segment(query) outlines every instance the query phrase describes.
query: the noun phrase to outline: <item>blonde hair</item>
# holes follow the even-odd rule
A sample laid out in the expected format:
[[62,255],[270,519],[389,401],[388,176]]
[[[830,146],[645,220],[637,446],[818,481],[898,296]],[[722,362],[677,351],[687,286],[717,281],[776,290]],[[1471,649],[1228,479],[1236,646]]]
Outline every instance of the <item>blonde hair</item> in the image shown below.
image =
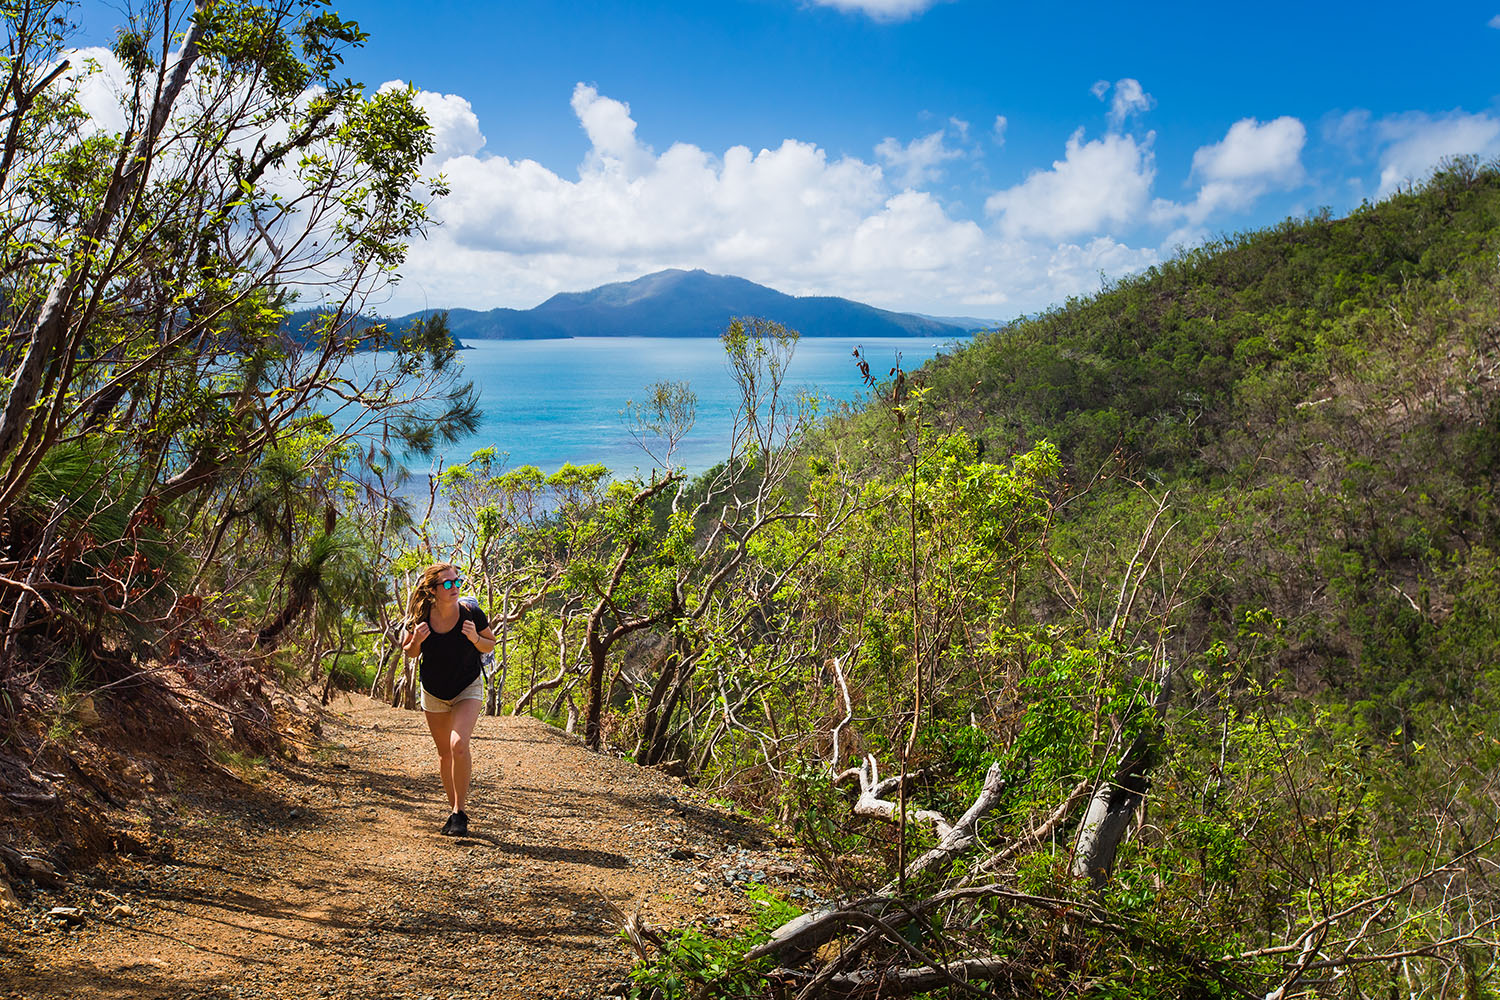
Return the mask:
[[438,562],[430,565],[423,571],[420,580],[409,595],[406,611],[406,627],[411,629],[421,622],[427,620],[432,607],[434,594],[433,587],[439,576],[449,570],[458,571],[458,567],[448,562]]

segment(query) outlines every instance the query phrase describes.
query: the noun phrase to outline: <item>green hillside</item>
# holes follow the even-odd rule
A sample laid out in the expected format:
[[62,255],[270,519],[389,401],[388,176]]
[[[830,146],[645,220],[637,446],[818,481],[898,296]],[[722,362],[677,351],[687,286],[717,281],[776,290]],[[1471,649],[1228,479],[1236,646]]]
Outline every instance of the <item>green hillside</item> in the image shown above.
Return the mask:
[[[1445,333],[1415,326],[1438,324],[1460,338],[1454,324],[1483,325],[1483,318],[1451,315],[1460,302],[1482,302],[1493,283],[1500,229],[1496,173],[1460,164],[1436,176],[1428,185],[1334,221],[1325,215],[1211,244],[1119,283],[1107,291],[978,339],[931,374],[931,383],[948,408],[968,425],[1003,447],[1046,436],[1058,442],[1074,468],[1095,470],[1120,448],[1133,466],[1160,474],[1244,472],[1234,446],[1284,420],[1286,406],[1346,395],[1351,382],[1389,378],[1382,363],[1430,368],[1436,361],[1427,355]],[[1481,351],[1481,344],[1453,344],[1457,350]],[[1394,394],[1410,388],[1399,381],[1389,387]]]
[[[835,929],[879,917],[902,925],[948,900],[977,899],[915,937],[952,977],[979,977],[1023,996],[1439,996],[1495,996],[1497,896],[1488,882],[1500,818],[1497,539],[1500,172],[1459,162],[1418,188],[1336,220],[1324,215],[1221,241],[1043,315],[1014,323],[885,386],[870,408],[825,424],[816,434],[814,469],[886,489],[803,577],[800,635],[840,628],[855,652],[837,678],[843,694],[788,693],[776,702],[783,717],[811,709],[833,733],[846,706],[866,759],[848,820],[809,777],[782,778],[783,794],[813,815],[798,825],[860,902],[833,905],[806,926],[786,924],[750,954],[785,959],[839,937],[843,956],[816,967],[843,991],[874,980],[858,969],[898,966],[900,989],[947,997],[949,978],[924,978],[917,949]],[[869,821],[877,765],[925,769],[909,801],[949,817],[979,814],[970,839],[932,861],[930,832],[903,853],[914,817],[891,845]],[[798,768],[828,753],[824,736],[802,745]],[[873,870],[856,862],[870,839],[887,851]],[[747,771],[729,767],[719,780],[748,792]]]
[[1305,691],[1329,687],[1366,706],[1369,717],[1398,726],[1420,704],[1435,712],[1492,693],[1482,684],[1493,658],[1497,605],[1492,595],[1500,447],[1497,400],[1500,173],[1458,163],[1422,187],[1336,220],[1321,215],[1209,245],[1089,297],[991,333],[918,374],[937,422],[966,429],[992,457],[1025,450],[1044,438],[1057,446],[1076,498],[1060,516],[1059,535],[1079,556],[1096,535],[1126,530],[1144,514],[1142,484],[1156,496],[1170,492],[1179,524],[1168,550],[1206,549],[1193,574],[1193,620],[1175,640],[1183,654],[1201,650],[1209,637],[1232,635],[1244,615],[1264,608],[1285,624],[1266,670]]

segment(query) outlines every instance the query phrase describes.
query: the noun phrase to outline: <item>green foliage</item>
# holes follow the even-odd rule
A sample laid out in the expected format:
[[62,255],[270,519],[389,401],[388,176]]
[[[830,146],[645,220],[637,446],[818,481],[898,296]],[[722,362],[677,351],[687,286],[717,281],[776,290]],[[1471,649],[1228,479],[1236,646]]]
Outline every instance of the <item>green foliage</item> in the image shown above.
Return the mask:
[[[401,621],[415,573],[436,559],[461,563],[500,635],[493,703],[564,723],[587,713],[587,738],[635,745],[638,762],[683,761],[710,790],[791,829],[843,894],[906,893],[858,958],[866,969],[979,953],[1007,966],[996,991],[1033,996],[1290,995],[1316,986],[1294,956],[1316,956],[1342,995],[1385,995],[1399,955],[1404,995],[1438,995],[1460,976],[1476,996],[1490,974],[1474,955],[1500,908],[1483,875],[1500,822],[1500,543],[1500,272],[1500,172],[1459,161],[1422,186],[1336,221],[1322,215],[1222,241],[985,337],[913,374],[896,369],[868,407],[808,431],[809,403],[782,393],[796,334],[768,320],[736,319],[722,338],[741,404],[726,460],[691,482],[671,462],[697,404],[689,386],[660,382],[626,416],[660,466],[650,477],[613,480],[601,465],[509,469],[495,447],[435,471],[429,522],[392,503],[406,455],[431,453],[475,425],[475,403],[441,313],[396,332],[321,309],[288,341],[279,332],[295,268],[339,259],[351,302],[393,276],[443,182],[417,175],[433,139],[409,88],[369,95],[333,74],[364,34],[318,0],[275,7],[219,2],[200,11],[203,99],[154,137],[142,86],[127,98],[130,136],[85,137],[71,91],[15,111],[21,154],[0,189],[16,233],[0,294],[10,361],[0,413],[0,508],[14,580],[35,568],[49,617],[11,631],[138,644],[171,633],[164,659],[186,644],[285,645],[281,663],[319,663],[331,687],[372,684]],[[739,957],[796,910],[756,889],[757,927],[726,940],[687,927],[633,972],[634,996],[722,996],[764,993],[771,964]],[[136,140],[202,151],[202,160],[168,158],[123,201],[113,166]],[[935,856],[931,809],[954,821],[979,797],[995,765],[994,805],[950,856]],[[143,82],[157,72],[145,34],[119,35],[115,54]],[[51,28],[14,46],[35,80],[62,43]],[[1096,850],[1098,802],[1133,822],[1105,854]],[[96,660],[80,658],[57,682],[71,693]],[[919,913],[924,897],[949,886],[969,893]],[[20,377],[32,356],[46,356],[46,379]],[[42,322],[58,289],[68,314]]]
[[759,995],[766,987],[765,975],[773,966],[768,958],[749,963],[740,956],[766,939],[770,931],[798,915],[801,911],[762,885],[745,889],[745,897],[755,909],[755,927],[722,939],[710,936],[693,927],[668,932],[666,948],[650,960],[638,964],[631,972],[631,986],[626,995],[631,1000],[649,1000],[658,989],[663,1000],[702,1000]]
[[[10,141],[0,171],[0,214],[13,238],[0,248],[0,327],[6,334],[0,354],[0,508],[10,529],[3,542],[16,579],[35,578],[37,598],[10,630],[40,644],[86,636],[100,651],[172,658],[182,648],[221,640],[226,631],[315,653],[356,647],[388,598],[375,568],[402,513],[358,504],[359,493],[389,496],[402,480],[401,459],[472,430],[476,420],[473,388],[458,382],[444,316],[431,316],[404,332],[354,328],[346,317],[393,275],[444,185],[419,173],[433,136],[409,89],[371,94],[335,74],[366,35],[322,0],[270,4],[229,1],[180,9],[153,2],[132,10],[113,47],[130,81],[115,89],[123,132],[100,135],[78,102],[79,74],[56,75],[67,46],[66,4],[24,3],[7,6]],[[279,327],[298,285],[336,289],[339,305],[320,312],[302,344],[283,338]],[[365,366],[353,362],[364,344],[383,348]],[[18,660],[8,648],[0,680],[8,681]],[[178,55],[160,52],[170,26]]]
[[[143,471],[138,460],[116,453],[106,441],[83,439],[54,448],[43,457],[16,508],[14,530],[25,530],[32,539],[46,534],[45,523],[55,518],[54,538],[57,550],[54,580],[84,589],[102,579],[109,581],[102,596],[123,614],[104,614],[96,620],[101,629],[134,641],[150,634],[139,625],[139,618],[164,612],[188,577],[188,563],[183,553],[165,540],[162,520],[137,513],[144,497]],[[80,617],[100,613],[87,592],[76,595],[65,590],[55,598]]]
[[[1493,854],[1500,794],[1489,770],[1497,759],[1496,586],[1496,359],[1500,357],[1500,172],[1460,161],[1425,185],[1336,221],[1322,215],[1209,246],[1042,316],[1016,323],[881,389],[874,406],[821,427],[800,486],[812,516],[767,530],[750,550],[771,588],[757,593],[754,636],[717,636],[713,666],[725,721],[705,777],[743,804],[781,816],[850,896],[873,891],[932,837],[909,823],[903,852],[890,825],[849,815],[848,798],[826,780],[873,754],[885,775],[902,763],[922,776],[907,788],[906,805],[956,816],[973,802],[992,760],[1005,782],[978,835],[986,847],[953,863],[944,885],[992,881],[1056,904],[1046,913],[1001,902],[940,932],[911,926],[901,936],[1010,962],[1011,991],[1035,995],[1219,995],[1331,988],[1336,995],[1382,995],[1398,973],[1405,994],[1439,995],[1500,906],[1466,861],[1444,870],[1444,859]],[[1138,781],[1145,803],[1098,890],[1089,892],[1073,874],[1084,803],[1110,780]],[[1288,957],[1318,936],[1332,980],[1296,974]],[[869,946],[865,966],[922,963],[898,947]],[[1009,842],[1006,864],[970,867]]]

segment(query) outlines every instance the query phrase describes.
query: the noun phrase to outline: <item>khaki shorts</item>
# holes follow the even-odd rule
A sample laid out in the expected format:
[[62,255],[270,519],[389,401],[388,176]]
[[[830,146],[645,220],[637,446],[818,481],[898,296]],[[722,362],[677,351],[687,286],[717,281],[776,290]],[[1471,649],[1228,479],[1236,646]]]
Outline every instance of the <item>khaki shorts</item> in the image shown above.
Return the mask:
[[482,674],[478,678],[460,693],[451,699],[442,699],[432,695],[424,686],[421,693],[422,707],[424,711],[436,713],[450,713],[457,703],[466,700],[483,700],[484,694],[484,679]]

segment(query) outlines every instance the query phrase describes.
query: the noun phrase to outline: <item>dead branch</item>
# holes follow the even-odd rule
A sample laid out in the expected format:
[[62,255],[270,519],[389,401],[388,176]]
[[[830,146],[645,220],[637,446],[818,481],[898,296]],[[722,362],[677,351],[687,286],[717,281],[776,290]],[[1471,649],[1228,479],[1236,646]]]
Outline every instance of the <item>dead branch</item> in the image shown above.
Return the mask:
[[943,965],[893,969],[859,970],[831,977],[827,983],[834,993],[863,993],[874,990],[882,997],[910,995],[956,984],[965,985],[974,980],[983,981],[1001,978],[1016,971],[1015,961],[992,956],[985,956],[954,961]]
[[1056,810],[1039,825],[975,866],[974,871],[981,873],[991,872],[1015,857],[1020,851],[1051,836],[1088,793],[1090,784],[1087,778],[1076,784]]
[[1110,777],[1100,783],[1080,824],[1075,844],[1073,870],[1074,877],[1088,876],[1097,887],[1109,878],[1117,850],[1149,786],[1157,739],[1155,724],[1165,711],[1171,684],[1171,668],[1166,666],[1150,711],[1154,717],[1132,741]]
[[[1003,775],[1001,762],[995,761],[988,770],[980,793],[967,811],[942,835],[939,844],[913,860],[906,869],[905,878],[909,880],[934,869],[944,869],[976,841],[978,822],[998,804],[1006,785]],[[883,891],[889,892],[896,883],[889,883]]]
[[[878,763],[872,754],[867,756],[859,767],[845,772],[835,779],[836,783],[852,775],[858,779],[861,793],[853,808],[854,814],[879,818],[894,822],[899,820],[900,808],[897,802],[882,798],[904,785],[920,777],[920,773],[908,773],[880,780],[878,776]],[[953,828],[942,814],[932,810],[907,810],[907,822],[926,822],[935,825],[940,838],[947,836]]]

